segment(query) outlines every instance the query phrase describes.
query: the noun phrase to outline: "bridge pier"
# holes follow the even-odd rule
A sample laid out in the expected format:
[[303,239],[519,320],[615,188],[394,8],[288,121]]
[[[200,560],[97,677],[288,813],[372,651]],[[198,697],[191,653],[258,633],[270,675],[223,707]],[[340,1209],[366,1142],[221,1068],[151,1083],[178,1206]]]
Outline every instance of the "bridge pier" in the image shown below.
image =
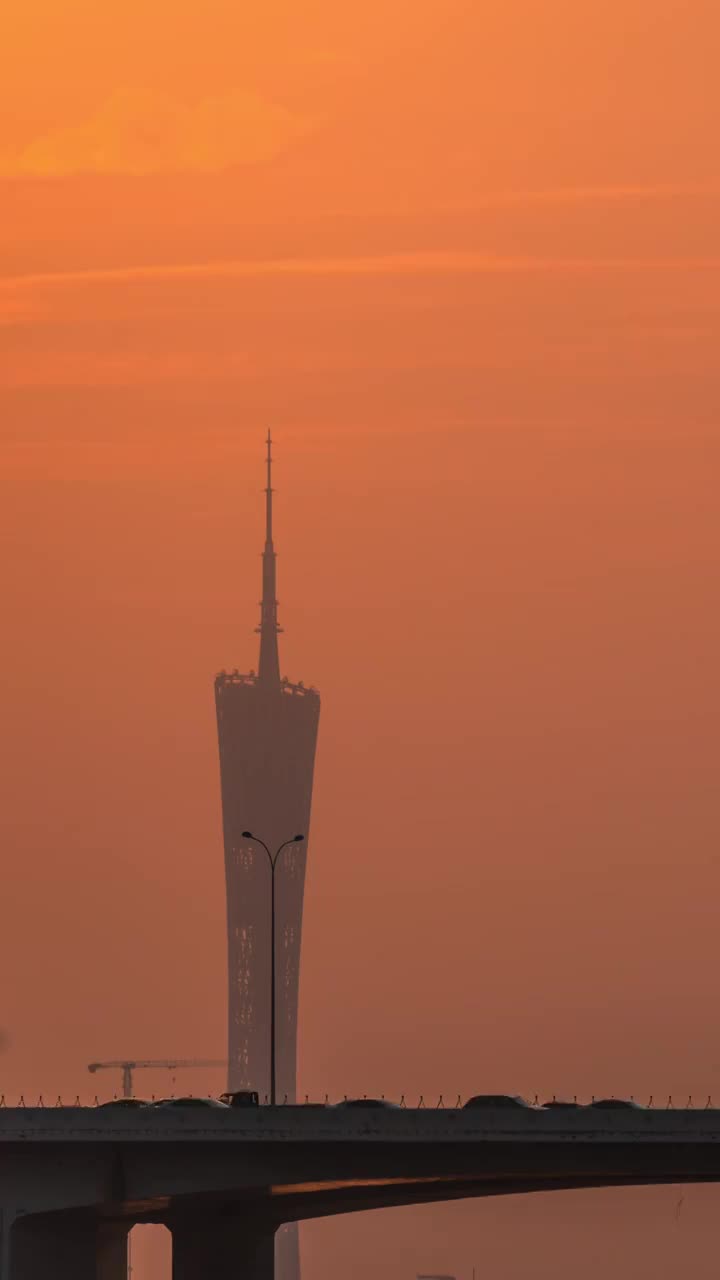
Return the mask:
[[13,1211],[6,1207],[0,1207],[0,1280],[9,1280],[10,1274],[10,1233],[14,1216]]
[[128,1270],[128,1255],[129,1227],[114,1223],[103,1223],[98,1227],[96,1235],[96,1280],[127,1280]]
[[60,1213],[17,1218],[11,1226],[7,1243],[0,1254],[4,1267],[0,1265],[0,1280],[127,1280],[127,1246],[128,1230],[120,1224],[98,1223],[96,1219],[81,1218]]
[[250,1280],[275,1280],[275,1225],[211,1214],[191,1215],[170,1224],[173,1238],[172,1280]]

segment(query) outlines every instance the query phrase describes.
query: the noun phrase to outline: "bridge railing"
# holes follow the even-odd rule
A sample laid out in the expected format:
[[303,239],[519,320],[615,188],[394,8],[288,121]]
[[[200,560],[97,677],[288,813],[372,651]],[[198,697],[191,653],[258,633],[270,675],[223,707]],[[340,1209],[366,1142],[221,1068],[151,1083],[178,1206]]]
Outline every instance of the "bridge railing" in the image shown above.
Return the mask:
[[[41,1094],[37,1096],[20,1094],[18,1098],[2,1093],[0,1097],[0,1109],[15,1108],[78,1108],[99,1107],[110,1102],[121,1102],[122,1098],[117,1094],[102,1098],[97,1095],[84,1099],[78,1094],[64,1098],[59,1094],[54,1097]],[[460,1109],[463,1105],[463,1095],[436,1096],[420,1094],[416,1100],[414,1096],[402,1094],[399,1100],[391,1100],[402,1108],[413,1109]],[[647,1109],[662,1110],[682,1109],[687,1110],[702,1110],[715,1109],[712,1096],[695,1101],[690,1094],[685,1101],[674,1101],[673,1096],[669,1094],[666,1101],[655,1101],[654,1096],[650,1095],[647,1102],[641,1104]],[[286,1095],[279,1104],[303,1107],[329,1106],[351,1100],[348,1095],[331,1095],[327,1093],[321,1098],[312,1098],[308,1094],[298,1103],[290,1104]],[[543,1106],[537,1094],[531,1105],[538,1107]],[[270,1099],[265,1095],[260,1105],[268,1105]],[[148,1102],[162,1101],[152,1094]],[[576,1096],[571,1101],[583,1105]],[[587,1102],[595,1102],[594,1094]],[[556,1102],[553,1096],[546,1101]],[[385,1096],[381,1095],[380,1101],[386,1101]],[[638,1101],[632,1095],[629,1101]],[[174,1094],[162,1096],[172,1098]]]

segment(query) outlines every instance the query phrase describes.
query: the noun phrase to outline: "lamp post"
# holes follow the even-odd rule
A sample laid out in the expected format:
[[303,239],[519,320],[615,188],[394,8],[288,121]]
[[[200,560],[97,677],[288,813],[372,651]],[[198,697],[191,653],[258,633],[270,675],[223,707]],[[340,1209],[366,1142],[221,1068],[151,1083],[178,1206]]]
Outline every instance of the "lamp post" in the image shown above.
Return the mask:
[[258,844],[264,849],[267,855],[271,870],[271,1023],[270,1046],[270,1105],[276,1105],[276,1005],[275,912],[275,870],[280,853],[290,844],[304,842],[304,835],[298,834],[284,841],[273,854],[265,842],[250,831],[244,831],[241,836]]

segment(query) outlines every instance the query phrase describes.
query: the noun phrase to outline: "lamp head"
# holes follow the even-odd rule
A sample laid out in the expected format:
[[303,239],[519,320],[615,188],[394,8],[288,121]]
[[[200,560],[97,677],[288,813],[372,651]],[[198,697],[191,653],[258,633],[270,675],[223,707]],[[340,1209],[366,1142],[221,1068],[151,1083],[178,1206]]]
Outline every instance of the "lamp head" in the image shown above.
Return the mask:
[[293,842],[303,842],[305,838],[303,834],[296,834],[293,838]]
[[249,831],[243,831],[241,834],[244,839],[254,839],[253,833]]

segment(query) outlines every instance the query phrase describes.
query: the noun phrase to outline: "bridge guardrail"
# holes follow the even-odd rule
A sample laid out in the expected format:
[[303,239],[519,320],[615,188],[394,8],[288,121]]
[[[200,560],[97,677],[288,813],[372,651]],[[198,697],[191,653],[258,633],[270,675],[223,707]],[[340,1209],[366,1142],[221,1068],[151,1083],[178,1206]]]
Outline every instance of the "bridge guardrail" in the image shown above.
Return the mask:
[[[78,1108],[99,1107],[105,1103],[122,1100],[117,1093],[105,1099],[95,1095],[89,1100],[82,1101],[78,1093],[72,1101],[66,1101],[58,1094],[55,1101],[46,1101],[42,1093],[35,1102],[27,1102],[23,1093],[15,1103],[3,1092],[0,1096],[0,1109],[33,1107],[40,1108]],[[646,1109],[657,1110],[715,1110],[711,1094],[704,1102],[695,1103],[689,1094],[685,1103],[675,1103],[670,1093],[665,1103],[655,1103],[652,1093],[643,1105]],[[420,1094],[416,1103],[406,1100],[406,1095],[402,1093],[398,1104],[401,1108],[420,1109],[460,1109],[463,1105],[462,1095],[458,1094],[454,1103],[445,1102],[443,1093],[439,1095],[436,1101],[425,1101],[425,1094]],[[331,1106],[335,1102],[348,1101],[348,1094],[333,1099],[327,1092],[321,1100],[315,1101],[306,1094],[303,1101],[291,1105],[286,1094],[280,1105],[305,1106]],[[539,1095],[535,1095],[533,1105],[540,1108]],[[268,1095],[264,1095],[261,1105],[269,1105]],[[152,1094],[149,1102],[159,1101]],[[591,1095],[590,1103],[595,1101],[595,1095]],[[554,1095],[547,1101],[557,1101]],[[631,1094],[630,1101],[637,1101]],[[383,1094],[380,1101],[386,1101]],[[572,1101],[579,1101],[576,1095]]]

